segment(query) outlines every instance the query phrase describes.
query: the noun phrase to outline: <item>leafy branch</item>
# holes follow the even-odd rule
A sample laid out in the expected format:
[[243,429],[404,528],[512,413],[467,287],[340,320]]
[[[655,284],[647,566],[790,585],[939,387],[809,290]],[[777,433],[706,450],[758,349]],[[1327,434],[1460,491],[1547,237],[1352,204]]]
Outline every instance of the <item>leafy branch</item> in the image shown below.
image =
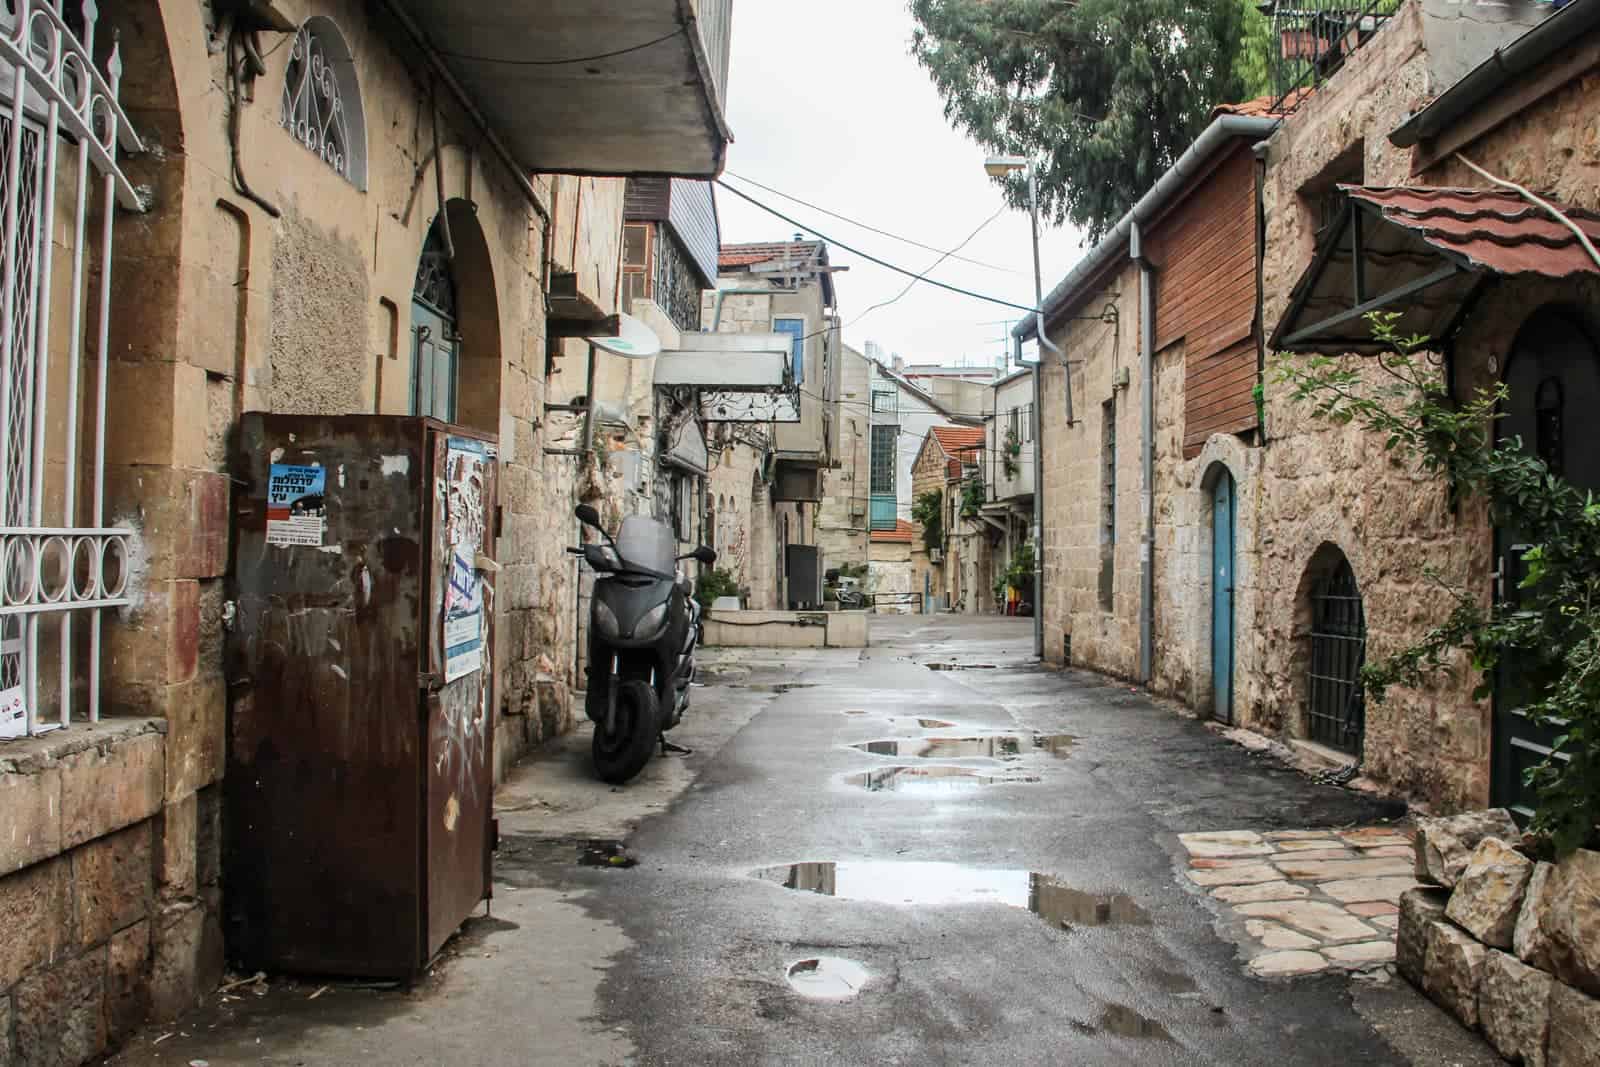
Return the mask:
[[[1562,854],[1600,840],[1600,548],[1600,501],[1571,485],[1517,436],[1498,438],[1495,429],[1510,393],[1501,382],[1459,401],[1452,399],[1437,370],[1418,357],[1428,338],[1398,334],[1396,313],[1368,314],[1373,336],[1387,349],[1378,359],[1381,375],[1364,374],[1345,359],[1279,357],[1276,378],[1319,417],[1336,425],[1354,424],[1383,438],[1385,450],[1427,473],[1444,478],[1460,497],[1484,503],[1491,524],[1514,532],[1520,547],[1516,561],[1502,559],[1502,581],[1491,603],[1427,567],[1423,573],[1450,599],[1451,609],[1415,643],[1363,668],[1363,686],[1380,704],[1392,688],[1420,688],[1458,668],[1463,654],[1480,681],[1473,696],[1508,702],[1536,724],[1557,730],[1550,756],[1527,772],[1526,781],[1538,799],[1532,826]],[[1521,563],[1520,576],[1508,582],[1514,563]]]

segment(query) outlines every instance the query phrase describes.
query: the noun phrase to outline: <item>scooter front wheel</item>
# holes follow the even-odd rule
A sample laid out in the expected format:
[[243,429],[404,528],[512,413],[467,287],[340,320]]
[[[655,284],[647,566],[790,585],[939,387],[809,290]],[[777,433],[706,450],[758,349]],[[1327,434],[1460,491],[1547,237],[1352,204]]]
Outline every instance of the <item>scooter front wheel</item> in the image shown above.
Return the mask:
[[647,682],[635,679],[619,683],[616,698],[615,730],[607,733],[603,722],[596,724],[592,747],[592,757],[596,772],[602,780],[612,784],[621,784],[635,776],[645,765],[652,754],[659,731],[659,709],[656,694]]

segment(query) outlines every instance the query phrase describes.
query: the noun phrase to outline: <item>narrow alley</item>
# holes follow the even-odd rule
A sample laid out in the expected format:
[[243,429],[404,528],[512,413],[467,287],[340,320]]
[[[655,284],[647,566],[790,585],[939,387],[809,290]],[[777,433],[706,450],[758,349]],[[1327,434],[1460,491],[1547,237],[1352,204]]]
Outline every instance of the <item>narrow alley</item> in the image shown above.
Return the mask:
[[[201,1013],[143,1033],[114,1064],[385,1064],[954,1063],[1476,1064],[1496,1062],[1479,1043],[1384,967],[1291,980],[1252,977],[1241,947],[1243,921],[1191,883],[1181,833],[1384,828],[1393,812],[1378,800],[1314,781],[1122,686],[1082,672],[1041,670],[1032,659],[1028,619],[911,616],[875,619],[870,649],[707,649],[707,679],[678,738],[693,754],[654,760],[637,780],[617,790],[592,779],[583,733],[517,767],[497,796],[501,833],[491,917],[473,918],[415,990],[279,979],[237,984]],[[795,963],[831,957],[860,965],[836,976]]]

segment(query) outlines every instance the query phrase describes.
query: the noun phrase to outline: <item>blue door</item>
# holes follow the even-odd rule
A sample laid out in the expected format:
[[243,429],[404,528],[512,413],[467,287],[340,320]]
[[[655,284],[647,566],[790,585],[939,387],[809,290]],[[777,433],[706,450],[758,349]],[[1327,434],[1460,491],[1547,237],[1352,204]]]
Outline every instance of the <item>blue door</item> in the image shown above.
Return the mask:
[[1230,473],[1222,472],[1213,491],[1212,646],[1212,676],[1214,700],[1214,715],[1219,721],[1233,723],[1234,597],[1235,487]]

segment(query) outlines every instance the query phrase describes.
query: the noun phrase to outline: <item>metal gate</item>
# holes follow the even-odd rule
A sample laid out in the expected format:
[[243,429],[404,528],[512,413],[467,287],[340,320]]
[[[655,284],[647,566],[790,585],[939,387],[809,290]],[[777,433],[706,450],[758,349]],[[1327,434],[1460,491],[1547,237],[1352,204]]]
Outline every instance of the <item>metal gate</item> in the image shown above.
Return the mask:
[[1315,582],[1312,594],[1312,623],[1308,693],[1307,731],[1311,740],[1361,757],[1364,733],[1364,696],[1359,673],[1364,662],[1366,633],[1362,601],[1350,562],[1341,555],[1337,564]]
[[[84,695],[87,719],[98,719],[102,611],[129,604],[129,529],[108,527],[105,512],[105,436],[114,221],[117,209],[144,211],[143,197],[118,166],[118,154],[143,148],[117,98],[122,70],[119,46],[97,48],[98,7],[90,0],[80,4],[13,0],[0,7],[0,265],[0,558],[0,699],[9,713],[24,708],[23,723],[0,721],[0,736],[40,733],[74,719],[73,693]],[[87,615],[88,647],[74,637],[73,620]],[[56,265],[56,249],[70,254],[70,264]],[[65,359],[65,368],[52,367],[52,357]]]

